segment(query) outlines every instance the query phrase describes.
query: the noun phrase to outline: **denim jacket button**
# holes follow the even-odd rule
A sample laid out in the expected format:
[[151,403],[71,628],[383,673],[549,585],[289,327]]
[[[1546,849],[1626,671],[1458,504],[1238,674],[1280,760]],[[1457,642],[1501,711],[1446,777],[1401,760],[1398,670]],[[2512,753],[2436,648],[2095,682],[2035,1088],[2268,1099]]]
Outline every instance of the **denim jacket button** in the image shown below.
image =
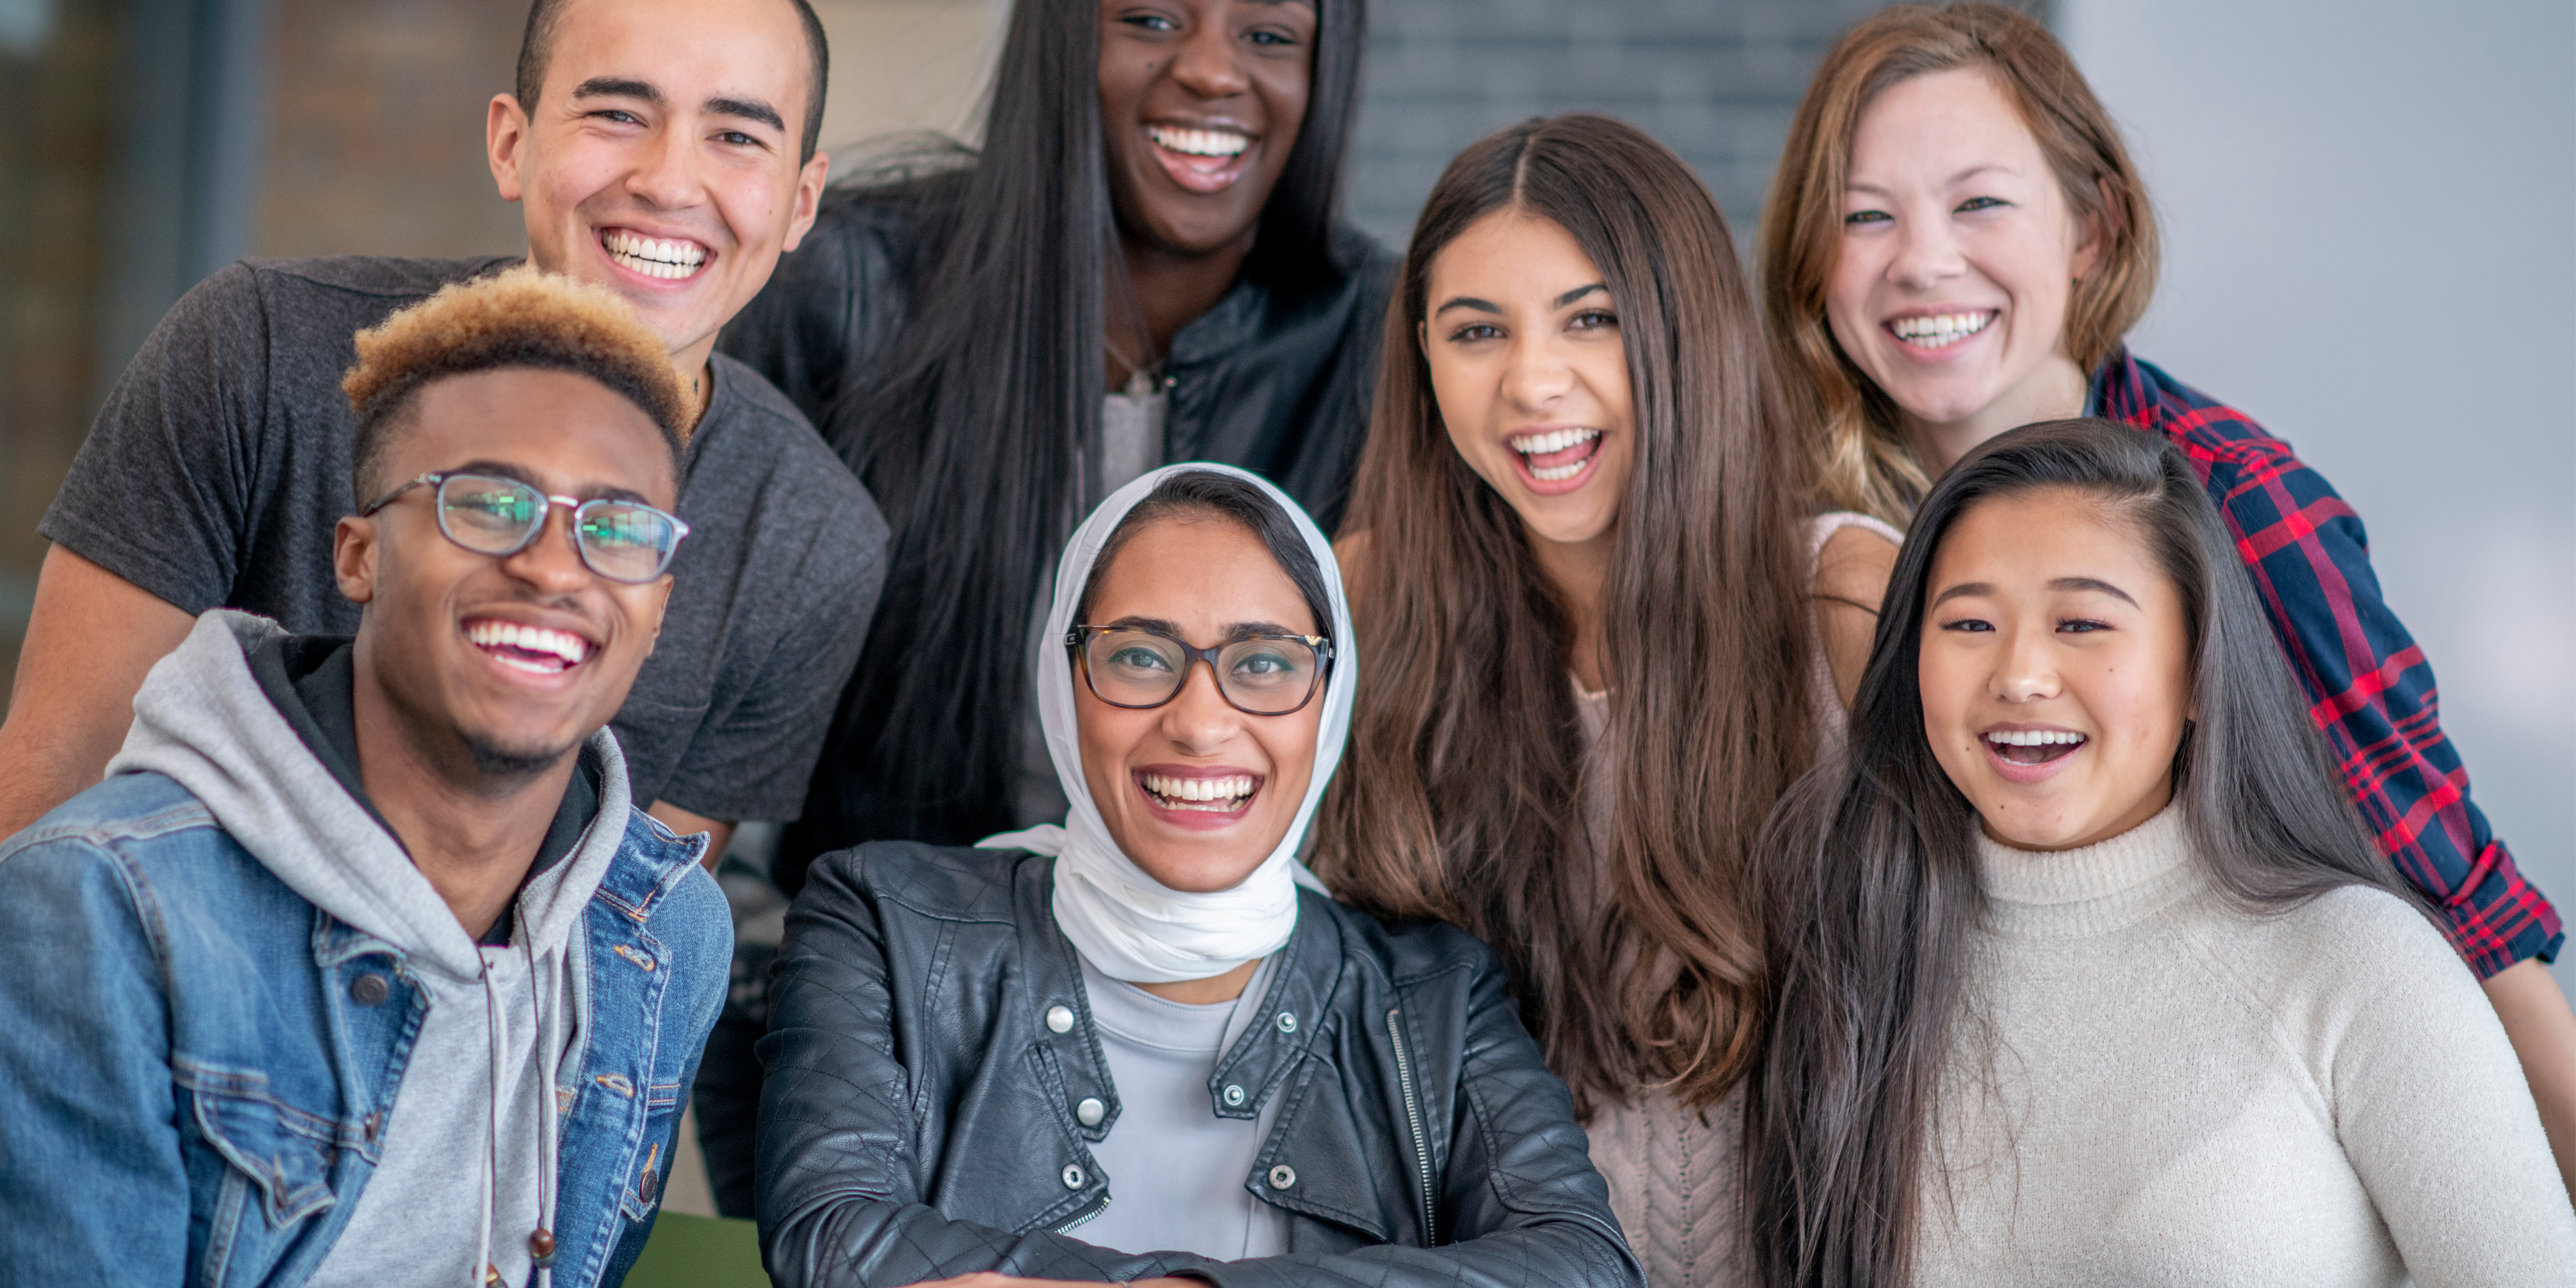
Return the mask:
[[1062,1170],[1061,1181],[1068,1190],[1078,1190],[1083,1187],[1085,1179],[1084,1171],[1077,1165],[1069,1164]]
[[368,973],[357,976],[350,985],[351,996],[362,1005],[373,1006],[380,1004],[389,996],[389,984],[382,974]]
[[1296,1174],[1293,1168],[1282,1163],[1270,1169],[1267,1180],[1271,1188],[1284,1191],[1292,1187],[1296,1181]]
[[1079,1123],[1085,1127],[1096,1127],[1105,1119],[1105,1105],[1100,1099],[1087,1097],[1079,1101],[1075,1108],[1075,1115]]
[[1297,1020],[1293,1013],[1283,1011],[1277,1015],[1275,1021],[1277,1029],[1284,1034],[1293,1034],[1297,1028]]
[[1045,1014],[1045,1022],[1049,1030],[1057,1034],[1063,1034],[1069,1032],[1073,1026],[1074,1018],[1072,1011],[1063,1005],[1049,1007]]
[[1247,1094],[1244,1088],[1238,1084],[1229,1084],[1223,1088],[1222,1095],[1225,1104],[1231,1107],[1238,1107],[1244,1104],[1247,1098]]

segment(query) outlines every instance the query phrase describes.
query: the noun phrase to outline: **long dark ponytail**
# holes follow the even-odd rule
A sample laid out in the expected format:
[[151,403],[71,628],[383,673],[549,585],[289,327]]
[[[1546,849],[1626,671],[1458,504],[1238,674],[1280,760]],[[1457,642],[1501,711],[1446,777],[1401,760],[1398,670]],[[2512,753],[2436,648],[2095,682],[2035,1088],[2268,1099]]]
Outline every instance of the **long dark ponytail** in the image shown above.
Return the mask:
[[[904,159],[827,198],[894,206],[913,227],[915,251],[896,271],[911,298],[902,330],[872,374],[844,382],[822,418],[824,433],[882,504],[894,533],[887,579],[857,672],[844,694],[804,823],[788,838],[778,877],[792,889],[810,855],[864,840],[901,837],[956,843],[1013,825],[1010,789],[1026,692],[1029,618],[1074,518],[1093,505],[1104,383],[1105,284],[1119,267],[1116,229],[1103,162],[1098,79],[1099,7],[1095,0],[1018,0],[1000,58],[981,153]],[[1243,272],[1289,292],[1334,262],[1332,230],[1365,38],[1364,0],[1317,0],[1318,32],[1309,108]]]
[[1783,803],[1766,838],[1770,1035],[1748,1087],[1745,1162],[1752,1245],[1762,1281],[1771,1286],[1899,1285],[1908,1281],[1920,1205],[1916,1188],[1964,977],[1965,947],[1986,906],[1976,872],[1974,810],[1943,772],[1926,738],[1917,667],[1929,569],[1944,536],[1963,513],[1986,500],[2056,487],[2080,492],[2133,522],[2181,593],[2189,616],[2195,718],[2175,761],[2176,791],[2191,842],[2222,890],[2249,909],[2277,909],[2349,884],[2370,885],[2415,900],[2362,829],[2297,691],[2234,547],[2187,460],[2160,438],[2101,420],[2065,420],[2022,427],[1992,440],[1956,465],[1928,494],[1898,559],[1870,660],[1855,701],[1845,763],[1820,765]]

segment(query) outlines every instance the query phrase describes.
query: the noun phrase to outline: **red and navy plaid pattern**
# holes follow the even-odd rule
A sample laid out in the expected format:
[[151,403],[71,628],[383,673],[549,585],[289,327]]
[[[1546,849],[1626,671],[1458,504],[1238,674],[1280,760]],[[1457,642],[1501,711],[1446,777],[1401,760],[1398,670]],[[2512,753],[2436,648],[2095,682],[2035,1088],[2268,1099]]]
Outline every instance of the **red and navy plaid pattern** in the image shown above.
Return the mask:
[[2543,895],[2527,881],[2472,799],[2466,770],[2440,726],[2435,677],[2427,657],[2380,595],[2361,519],[2328,483],[2255,422],[2133,357],[2123,348],[2095,375],[2090,392],[2093,414],[2161,433],[2190,457],[2227,524],[2320,727],[2324,731],[2359,810],[2400,873],[2435,905],[2458,952],[2484,978],[2529,957],[2553,961],[2564,939],[2561,919]]

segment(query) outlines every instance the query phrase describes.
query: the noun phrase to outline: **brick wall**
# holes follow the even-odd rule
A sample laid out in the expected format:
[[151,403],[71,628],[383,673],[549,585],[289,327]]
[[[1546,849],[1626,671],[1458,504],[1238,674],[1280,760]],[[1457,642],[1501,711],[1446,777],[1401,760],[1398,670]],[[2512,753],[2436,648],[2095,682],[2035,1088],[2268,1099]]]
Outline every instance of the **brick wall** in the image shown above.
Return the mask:
[[275,0],[271,50],[272,84],[254,253],[269,255],[371,254],[449,256],[520,253],[526,245],[519,211],[496,195],[484,151],[486,105],[493,94],[510,90],[528,0]]
[[1374,0],[1370,57],[1348,202],[1351,217],[1391,245],[1402,245],[1421,202],[1447,161],[1469,143],[1502,125],[1531,116],[1581,109],[1606,112],[1641,126],[1691,162],[1716,195],[1743,248],[1748,248],[1769,177],[1800,94],[1835,33],[1881,0]]

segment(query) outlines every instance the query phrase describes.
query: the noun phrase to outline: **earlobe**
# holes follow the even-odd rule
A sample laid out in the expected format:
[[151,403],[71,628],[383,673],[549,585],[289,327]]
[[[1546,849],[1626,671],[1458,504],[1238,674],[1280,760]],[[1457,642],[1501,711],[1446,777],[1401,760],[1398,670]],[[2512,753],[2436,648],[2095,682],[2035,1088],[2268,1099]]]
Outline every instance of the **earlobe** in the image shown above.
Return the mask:
[[529,115],[512,93],[494,95],[487,110],[487,159],[500,196],[504,201],[517,202],[523,197],[519,176],[521,153],[529,132]]
[[334,532],[334,563],[335,579],[340,593],[351,603],[363,605],[372,602],[378,545],[374,519],[352,517],[340,518]]
[[798,248],[818,217],[820,196],[828,185],[830,169],[829,154],[818,150],[801,170],[797,182],[796,211],[781,245],[782,252],[792,252]]

